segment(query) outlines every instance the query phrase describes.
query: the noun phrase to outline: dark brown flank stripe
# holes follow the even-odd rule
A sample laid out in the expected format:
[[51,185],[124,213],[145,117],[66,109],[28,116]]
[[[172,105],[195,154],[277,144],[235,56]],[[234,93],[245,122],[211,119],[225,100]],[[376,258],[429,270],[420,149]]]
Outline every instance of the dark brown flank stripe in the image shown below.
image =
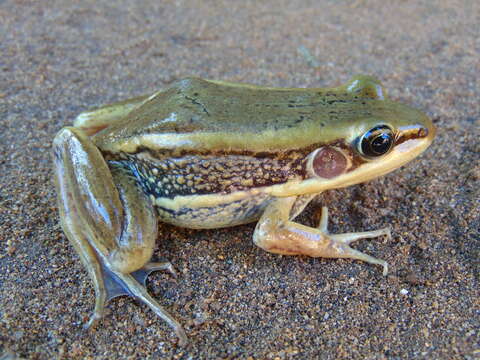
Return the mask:
[[[182,196],[218,193],[226,194],[238,191],[281,184],[293,179],[304,179],[308,177],[306,170],[307,156],[316,149],[323,146],[333,146],[343,149],[352,160],[352,165],[347,171],[354,169],[367,161],[361,157],[343,140],[339,140],[326,144],[313,144],[303,149],[280,152],[224,151],[183,151],[174,155],[172,151],[166,150],[153,152],[145,148],[139,149],[136,154],[118,154],[104,153],[106,160],[113,166],[120,166],[132,172],[138,183],[147,195],[152,195],[156,198],[173,198],[178,195]],[[139,158],[137,154],[147,153],[152,160]]]

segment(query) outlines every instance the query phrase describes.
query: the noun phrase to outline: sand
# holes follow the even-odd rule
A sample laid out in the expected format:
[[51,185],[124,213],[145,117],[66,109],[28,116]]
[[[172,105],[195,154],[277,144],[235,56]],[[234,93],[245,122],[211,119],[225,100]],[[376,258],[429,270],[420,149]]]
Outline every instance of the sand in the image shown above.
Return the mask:
[[[480,25],[480,4],[477,0],[401,1],[363,0],[339,1],[81,1],[5,1],[0,2],[0,352],[7,359],[156,359],[475,359],[480,357],[479,251],[480,107]],[[184,325],[190,340],[188,347],[180,347],[172,331],[145,306],[125,296],[111,301],[102,324],[92,331],[81,330],[94,306],[94,294],[89,278],[59,226],[50,159],[51,142],[58,129],[71,123],[77,113],[98,105],[153,91],[187,75],[272,86],[315,87],[339,85],[358,73],[373,75],[381,79],[392,98],[428,112],[439,132],[433,144],[421,157],[399,170],[371,182],[322,194],[299,219],[305,224],[315,225],[322,203],[330,207],[332,232],[359,231],[391,226],[393,239],[361,240],[355,247],[390,262],[390,274],[383,278],[380,268],[356,261],[279,256],[262,251],[251,242],[254,224],[220,230],[196,231],[162,225],[154,258],[168,258],[179,272],[178,280],[162,272],[149,277],[148,290]]]

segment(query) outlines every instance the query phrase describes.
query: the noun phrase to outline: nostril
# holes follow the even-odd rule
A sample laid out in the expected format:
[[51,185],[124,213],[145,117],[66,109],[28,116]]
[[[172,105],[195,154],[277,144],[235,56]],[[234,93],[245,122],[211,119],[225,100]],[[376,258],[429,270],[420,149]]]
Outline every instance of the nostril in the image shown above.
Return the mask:
[[420,137],[427,137],[429,133],[429,132],[428,128],[424,127],[420,127],[417,134],[419,138]]

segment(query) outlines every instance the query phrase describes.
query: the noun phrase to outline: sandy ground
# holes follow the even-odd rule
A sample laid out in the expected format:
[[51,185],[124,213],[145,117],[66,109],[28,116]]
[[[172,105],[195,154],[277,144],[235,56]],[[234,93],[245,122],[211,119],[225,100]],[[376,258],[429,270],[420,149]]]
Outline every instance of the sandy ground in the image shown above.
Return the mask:
[[[480,53],[480,5],[477,0],[401,1],[363,0],[347,1],[96,1],[0,1],[0,352],[5,358],[54,359],[215,359],[336,359],[480,359],[479,253]],[[359,241],[357,248],[389,261],[392,271],[384,278],[379,268],[355,261],[276,256],[260,250],[250,241],[254,225],[212,231],[194,231],[162,225],[155,257],[170,259],[180,274],[177,280],[159,272],[149,277],[148,290],[185,325],[191,344],[180,348],[172,331],[146,308],[125,296],[109,303],[106,319],[93,331],[81,330],[94,306],[93,288],[81,263],[59,227],[51,171],[50,148],[53,135],[81,111],[105,103],[153,91],[187,75],[275,86],[314,87],[339,85],[355,73],[373,74],[382,80],[392,98],[425,110],[433,119],[439,133],[433,145],[417,160],[390,175],[364,184],[323,194],[300,219],[313,226],[321,203],[330,206],[332,231],[340,232],[392,227],[393,240]]]

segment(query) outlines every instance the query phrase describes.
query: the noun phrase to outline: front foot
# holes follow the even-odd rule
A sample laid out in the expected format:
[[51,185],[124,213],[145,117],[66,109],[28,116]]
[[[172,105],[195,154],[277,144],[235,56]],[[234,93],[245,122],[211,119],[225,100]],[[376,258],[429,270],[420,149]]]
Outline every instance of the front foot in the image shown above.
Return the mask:
[[269,205],[257,225],[254,235],[254,242],[263,249],[270,252],[287,255],[305,255],[313,257],[336,258],[348,258],[355,259],[382,266],[384,277],[388,272],[388,264],[385,260],[378,259],[354,249],[349,246],[350,243],[356,240],[364,238],[372,238],[385,235],[390,238],[390,230],[386,228],[374,231],[338,234],[330,234],[328,230],[328,211],[326,207],[322,207],[322,214],[318,228],[312,228],[294,222],[289,219],[290,210],[295,200],[291,198],[282,198]]
[[336,234],[331,234],[328,230],[328,207],[322,207],[321,217],[318,229],[324,236],[330,240],[330,244],[329,247],[334,248],[334,253],[337,253],[342,256],[329,256],[319,255],[322,257],[345,257],[364,261],[368,263],[380,265],[383,267],[383,274],[385,277],[388,273],[388,264],[385,260],[378,259],[354,249],[348,245],[353,242],[360,239],[373,238],[383,236],[387,236],[387,239],[391,240],[391,233],[389,228],[385,228],[372,231],[350,233]]

